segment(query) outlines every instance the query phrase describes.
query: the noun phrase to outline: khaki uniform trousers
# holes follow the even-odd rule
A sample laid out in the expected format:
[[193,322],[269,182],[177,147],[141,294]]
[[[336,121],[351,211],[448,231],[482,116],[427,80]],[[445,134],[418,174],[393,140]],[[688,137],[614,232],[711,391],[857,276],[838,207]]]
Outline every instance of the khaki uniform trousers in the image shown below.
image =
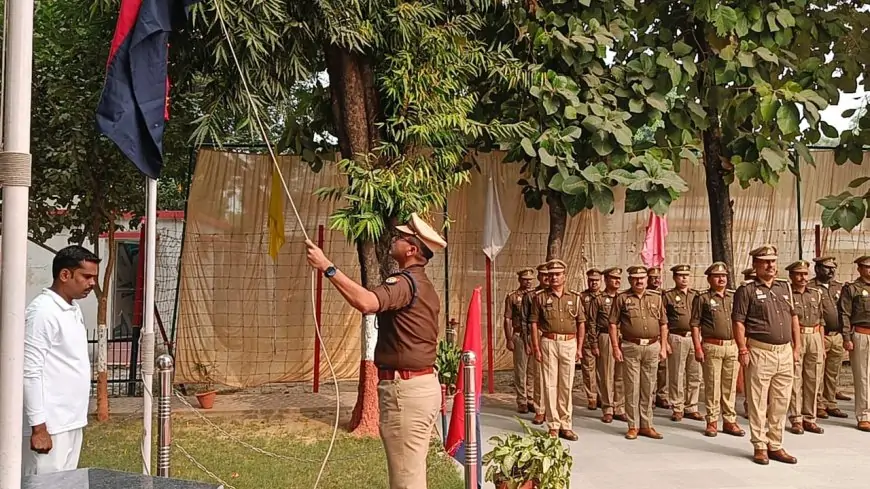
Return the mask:
[[855,332],[852,336],[854,348],[850,356],[850,361],[853,373],[853,378],[855,390],[855,411],[857,422],[870,421],[870,335]]
[[737,423],[737,416],[735,407],[737,380],[737,375],[739,368],[738,349],[734,340],[728,340],[722,346],[709,343],[702,343],[704,354],[703,372],[705,393],[706,421],[710,423],[717,423],[721,415],[726,423]]
[[[543,376],[544,372],[543,367],[541,362],[538,362],[533,353],[530,357],[528,364],[532,366],[534,386],[533,387],[533,402],[535,409],[535,415],[544,415],[544,380]],[[542,347],[542,337],[539,333],[538,338],[539,340],[538,345]],[[542,362],[543,360],[543,349],[542,351]]]
[[748,388],[748,401],[751,441],[755,449],[764,449],[775,451],[782,448],[783,431],[793,384],[794,370],[793,350],[791,344],[773,345],[749,339],[748,343],[750,362],[746,370],[745,382]]
[[671,402],[668,398],[669,392],[669,381],[668,362],[667,360],[661,361],[657,367],[656,378],[656,384],[655,397]]
[[840,371],[845,354],[845,350],[843,346],[843,338],[841,334],[837,333],[832,335],[826,335],[824,339],[825,354],[824,369],[824,377],[821,395],[821,402],[820,406],[825,409],[833,409],[837,408],[836,392],[838,387]]
[[512,339],[514,347],[513,353],[514,369],[514,384],[516,395],[516,402],[519,407],[527,406],[532,401],[534,390],[534,379],[535,373],[533,364],[535,363],[534,357],[526,354],[524,339],[520,333],[514,333]]
[[656,386],[656,378],[662,345],[661,341],[648,345],[638,345],[632,342],[622,341],[622,347],[624,362],[624,377],[626,394],[626,412],[628,419],[628,428],[653,428],[653,413],[654,393]]
[[596,369],[596,359],[592,353],[591,342],[588,341],[584,343],[583,352],[582,364],[581,364],[584,392],[588,403],[596,402],[599,394],[599,390],[598,386]]
[[792,393],[788,412],[789,422],[794,423],[804,421],[816,423],[817,398],[820,391],[823,374],[824,362],[823,340],[821,334],[817,332],[808,333],[802,332],[800,357],[794,368],[794,377]]
[[427,456],[434,425],[441,403],[441,389],[436,375],[428,374],[405,380],[400,379],[394,380],[380,381],[378,385],[378,394],[380,413],[380,422],[379,429],[387,459],[390,489],[427,489]]
[[577,346],[575,339],[560,341],[545,338],[541,339],[543,381],[543,394],[546,420],[549,430],[572,430],[572,424],[573,402],[572,398]]
[[622,362],[616,362],[613,357],[610,336],[606,333],[600,333],[598,337],[599,353],[597,360],[597,381],[601,392],[602,408],[603,414],[620,415],[625,414],[624,371]]
[[669,375],[668,383],[669,387],[668,401],[673,404],[673,412],[697,413],[701,381],[701,367],[694,357],[694,344],[691,336],[669,334],[668,338],[672,351],[667,360],[668,366],[667,371]]

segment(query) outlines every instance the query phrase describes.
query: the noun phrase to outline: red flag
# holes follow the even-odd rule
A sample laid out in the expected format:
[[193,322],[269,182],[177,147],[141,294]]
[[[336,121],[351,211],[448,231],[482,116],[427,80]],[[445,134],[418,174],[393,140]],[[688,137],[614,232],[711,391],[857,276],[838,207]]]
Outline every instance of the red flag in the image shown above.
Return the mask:
[[[481,290],[478,286],[474,291],[468,309],[462,352],[471,351],[475,353],[476,358],[474,382],[477,400],[477,409],[479,413],[481,388],[483,372],[481,329]],[[464,456],[460,457],[458,452],[464,452],[465,430],[465,412],[463,390],[465,380],[464,369],[460,367],[456,386],[457,390],[453,402],[453,407],[447,437],[445,443],[445,450],[452,456],[464,459]]]
[[651,211],[641,256],[644,265],[648,267],[661,267],[665,260],[665,239],[668,233],[668,228],[666,216],[659,216]]

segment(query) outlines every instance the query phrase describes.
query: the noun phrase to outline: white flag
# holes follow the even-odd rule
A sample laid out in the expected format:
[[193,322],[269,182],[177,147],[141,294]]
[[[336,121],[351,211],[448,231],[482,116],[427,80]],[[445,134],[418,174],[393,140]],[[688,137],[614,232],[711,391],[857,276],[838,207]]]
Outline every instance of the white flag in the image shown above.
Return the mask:
[[483,251],[490,259],[494,261],[496,257],[505,246],[509,237],[511,232],[503,216],[497,189],[493,177],[489,177],[486,199],[485,219],[483,237]]

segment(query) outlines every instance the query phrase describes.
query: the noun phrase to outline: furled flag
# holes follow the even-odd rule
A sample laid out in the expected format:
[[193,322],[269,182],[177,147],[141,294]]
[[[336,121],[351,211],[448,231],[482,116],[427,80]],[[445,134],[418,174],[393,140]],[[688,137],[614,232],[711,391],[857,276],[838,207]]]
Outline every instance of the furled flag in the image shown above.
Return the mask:
[[[482,363],[481,320],[481,301],[480,286],[474,290],[468,309],[462,352],[473,351],[476,357],[474,382],[476,402],[475,416],[476,422],[476,434],[478,449],[478,475],[477,488],[481,487],[481,456],[480,413],[480,399],[483,374]],[[454,397],[449,427],[445,443],[445,451],[461,463],[465,464],[465,408],[463,392],[465,383],[464,368],[460,366],[456,386],[457,391]]]
[[98,130],[114,142],[126,157],[130,159],[142,173],[153,179],[158,179],[163,163],[163,138],[165,122],[168,118],[168,44],[170,32],[182,26],[187,17],[189,7],[200,0],[122,0],[117,23],[108,58],[106,79],[96,113],[96,122]]
[[490,175],[488,183],[485,206],[485,216],[482,247],[484,253],[488,256],[490,260],[495,260],[495,258],[505,246],[509,237],[511,232],[503,216],[497,189],[493,179]]
[[284,225],[285,221],[284,212],[284,189],[277,169],[272,166],[272,175],[268,216],[269,244],[269,253],[273,261],[277,261],[278,254],[285,241],[285,232]]
[[646,232],[645,240],[641,254],[642,261],[646,267],[661,267],[665,260],[665,239],[668,233],[668,226],[666,216],[659,216],[650,210],[650,216]]

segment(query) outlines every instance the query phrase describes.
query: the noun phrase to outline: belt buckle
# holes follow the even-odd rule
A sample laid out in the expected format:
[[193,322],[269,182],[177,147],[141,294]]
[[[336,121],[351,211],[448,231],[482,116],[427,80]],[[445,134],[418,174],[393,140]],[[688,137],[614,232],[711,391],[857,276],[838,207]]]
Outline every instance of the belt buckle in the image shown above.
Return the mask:
[[644,338],[640,339],[639,340],[639,345],[642,346],[646,346],[650,344],[650,339]]

